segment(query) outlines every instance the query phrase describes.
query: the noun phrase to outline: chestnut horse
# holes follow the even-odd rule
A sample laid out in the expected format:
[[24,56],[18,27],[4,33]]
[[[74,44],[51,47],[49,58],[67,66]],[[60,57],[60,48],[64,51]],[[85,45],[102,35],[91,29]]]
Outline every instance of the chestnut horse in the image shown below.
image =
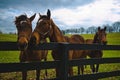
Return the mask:
[[[88,39],[86,40],[86,44],[101,44],[106,45],[107,42],[106,37],[106,27],[103,28],[105,29],[100,29],[100,27],[98,27],[98,30],[94,36],[94,37],[93,41],[92,39]],[[102,58],[103,54],[102,50],[87,50],[86,53],[90,58]],[[96,67],[95,65],[91,65],[92,72],[95,73],[93,72],[98,72],[99,66],[99,64],[96,64]]]
[[[19,56],[20,62],[25,62],[28,61],[26,62],[41,61],[43,59],[45,59],[46,61],[47,51],[42,51],[38,50],[34,51],[36,50],[30,50],[28,47],[32,46],[30,45],[29,45],[32,32],[32,22],[34,19],[36,15],[35,13],[34,15],[29,18],[28,19],[27,15],[21,15],[17,17],[16,16],[15,23],[17,30],[18,34],[17,32],[18,37],[17,40],[19,49],[21,50],[20,53],[20,58]],[[26,71],[22,71],[22,80],[26,80],[27,78],[27,71],[25,70]],[[37,76],[36,80],[39,80],[40,72],[40,70],[37,70],[36,76]]]
[[[65,38],[64,36],[58,27],[53,21],[51,18],[51,13],[49,9],[48,8],[47,15],[43,15],[39,14],[39,17],[41,18],[39,18],[36,26],[33,33],[35,35],[30,36],[32,37],[35,44],[39,44],[38,41],[38,40],[42,40],[41,41],[46,38],[48,37],[50,40],[50,42],[68,42]],[[61,60],[62,55],[61,54],[60,50],[52,50],[52,56],[54,60]],[[83,37],[81,41],[81,37],[77,37],[80,35],[75,36],[71,37],[70,42],[71,43],[77,43],[75,42],[79,43],[83,43],[84,40]],[[77,57],[77,58],[79,57],[74,55],[72,50],[69,51],[69,57],[68,55],[69,60],[73,59],[73,57]],[[56,68],[56,75],[57,77],[61,75],[59,69],[60,68]],[[73,71],[71,67],[69,70],[69,75],[73,75]],[[83,50],[79,51],[82,52],[82,51]],[[83,54],[78,54],[81,55]]]
[[[75,43],[80,44],[84,44],[85,42],[84,38],[82,36],[75,34],[77,35],[72,35],[71,37],[65,36],[64,36],[67,41],[67,42],[72,43],[73,43],[77,44]],[[73,50],[72,60],[73,59],[77,59],[86,58],[87,54],[83,53],[86,51],[82,50]],[[81,65],[79,66],[78,67],[78,74],[80,74],[80,67],[81,69],[81,73],[82,75],[84,71],[84,67],[85,66]]]

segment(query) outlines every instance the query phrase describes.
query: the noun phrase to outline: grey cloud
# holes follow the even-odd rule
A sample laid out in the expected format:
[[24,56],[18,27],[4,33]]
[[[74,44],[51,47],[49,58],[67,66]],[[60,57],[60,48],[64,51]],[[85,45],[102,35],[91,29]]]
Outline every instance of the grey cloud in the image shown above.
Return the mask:
[[[77,6],[80,6],[88,4],[94,2],[94,0],[0,0],[0,12],[2,11],[2,13],[0,13],[0,25],[1,25],[0,28],[1,29],[5,31],[9,31],[9,32],[14,30],[15,29],[16,31],[14,23],[13,20],[14,22],[14,18],[17,14],[18,15],[25,13],[30,14],[28,15],[33,15],[33,13],[38,13],[39,12],[46,13],[47,8],[48,9],[55,10],[53,9],[66,8],[73,8]],[[61,23],[59,22],[56,23],[61,25]],[[31,14],[30,13],[31,12],[32,12]]]
[[25,8],[37,8],[41,7],[41,9],[46,8],[51,8],[66,7],[70,7],[74,6],[83,5],[93,2],[95,0],[28,0],[30,1],[26,0],[0,0],[0,8],[4,8],[13,7],[23,6]]

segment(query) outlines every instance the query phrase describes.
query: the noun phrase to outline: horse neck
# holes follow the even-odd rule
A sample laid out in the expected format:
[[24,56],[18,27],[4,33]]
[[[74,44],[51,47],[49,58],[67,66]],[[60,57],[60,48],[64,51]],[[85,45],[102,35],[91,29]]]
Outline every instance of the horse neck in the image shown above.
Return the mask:
[[60,30],[57,26],[53,21],[51,18],[51,24],[52,30],[52,34],[50,34],[50,41],[53,42],[65,42],[65,40],[64,36]]

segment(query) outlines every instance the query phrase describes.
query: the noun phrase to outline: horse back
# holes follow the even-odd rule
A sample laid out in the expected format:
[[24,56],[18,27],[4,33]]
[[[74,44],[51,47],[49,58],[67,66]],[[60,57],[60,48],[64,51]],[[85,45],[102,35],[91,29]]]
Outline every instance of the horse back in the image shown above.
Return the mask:
[[73,43],[77,43],[84,44],[85,41],[83,37],[79,35],[75,34],[77,35],[72,35],[70,38],[70,42]]
[[69,41],[69,37],[68,36],[64,36],[65,39],[68,43]]
[[93,43],[93,39],[86,39],[85,42],[87,44],[92,44]]
[[[70,44],[71,43],[84,44],[85,42],[84,38],[80,35],[75,34],[77,35],[72,35],[69,40]],[[84,50],[74,50],[73,52],[72,59],[74,59],[85,58],[86,56],[86,54],[84,54]]]

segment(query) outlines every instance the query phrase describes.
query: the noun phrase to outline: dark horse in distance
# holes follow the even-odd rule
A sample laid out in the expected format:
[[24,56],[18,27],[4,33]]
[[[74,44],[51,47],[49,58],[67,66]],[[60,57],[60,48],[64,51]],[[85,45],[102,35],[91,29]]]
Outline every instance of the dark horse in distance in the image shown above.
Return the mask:
[[[94,36],[94,39],[88,39],[86,40],[86,44],[97,44],[106,45],[107,44],[106,33],[106,28],[105,26],[102,30],[99,26],[98,29],[98,30]],[[86,50],[86,54],[91,58],[102,58],[103,54],[102,50]],[[96,67],[95,65],[91,65],[92,72],[95,73],[93,72],[98,72],[99,66],[99,64],[96,64]]]
[[[16,24],[18,39],[17,37],[18,46],[20,50],[20,57],[19,55],[20,62],[26,62],[41,61],[43,59],[47,60],[46,59],[47,55],[47,51],[41,50],[30,50],[29,47],[31,47],[30,42],[31,44],[30,40],[31,42],[30,38],[31,40],[32,28],[32,22],[34,19],[36,15],[35,13],[34,15],[29,18],[28,19],[27,15],[21,15],[17,17],[16,16],[15,22],[15,26]],[[22,72],[22,80],[26,80],[27,78],[27,71],[25,70],[23,71]],[[40,70],[37,70],[36,77],[37,77],[36,80],[39,80],[40,72]],[[46,43],[46,40],[45,41]]]

